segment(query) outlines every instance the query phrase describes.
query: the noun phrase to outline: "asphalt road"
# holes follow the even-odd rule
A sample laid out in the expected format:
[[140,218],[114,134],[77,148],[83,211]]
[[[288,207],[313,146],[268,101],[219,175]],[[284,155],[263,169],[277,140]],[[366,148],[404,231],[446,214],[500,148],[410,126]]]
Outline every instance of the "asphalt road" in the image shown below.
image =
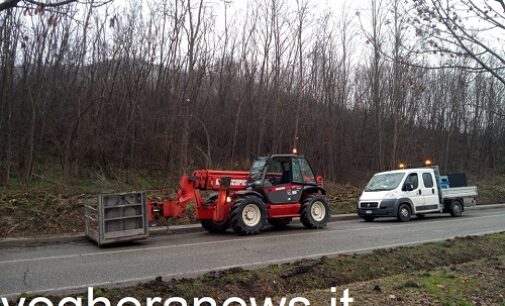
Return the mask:
[[452,218],[445,215],[437,215],[427,216],[424,220],[414,219],[408,223],[399,223],[390,219],[378,220],[372,223],[367,223],[360,220],[352,220],[331,222],[325,230],[306,230],[300,225],[292,225],[284,230],[268,229],[260,235],[249,237],[238,236],[231,232],[219,235],[202,232],[151,237],[144,241],[114,247],[100,248],[89,242],[80,242],[19,248],[0,248],[0,296],[11,296],[26,292],[63,291],[90,286],[125,285],[152,279],[157,276],[170,277],[188,277],[215,270],[239,266],[248,268],[312,257],[329,256],[344,253],[362,252],[380,248],[392,247],[446,239],[458,236],[475,235],[505,231],[505,209],[468,210],[462,218]]

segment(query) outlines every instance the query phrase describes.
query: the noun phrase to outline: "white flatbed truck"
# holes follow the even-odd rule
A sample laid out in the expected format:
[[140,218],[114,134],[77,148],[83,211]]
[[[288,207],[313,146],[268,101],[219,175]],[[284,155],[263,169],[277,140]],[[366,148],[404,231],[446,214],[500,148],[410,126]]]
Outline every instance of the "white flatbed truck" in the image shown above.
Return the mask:
[[476,204],[477,188],[476,186],[450,188],[440,188],[438,166],[421,168],[404,169],[377,173],[373,176],[360,196],[357,209],[358,215],[366,221],[370,222],[379,217],[395,217],[400,221],[404,222],[408,221],[415,215],[420,218],[430,213],[450,213],[453,217],[457,217],[461,216],[466,206],[472,206]]

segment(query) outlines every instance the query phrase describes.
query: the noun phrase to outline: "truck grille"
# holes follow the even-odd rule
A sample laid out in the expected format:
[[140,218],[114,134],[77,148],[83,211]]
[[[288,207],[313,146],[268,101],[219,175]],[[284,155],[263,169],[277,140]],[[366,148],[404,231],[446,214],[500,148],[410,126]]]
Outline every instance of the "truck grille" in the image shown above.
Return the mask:
[[362,202],[360,205],[361,208],[377,208],[378,206],[378,202]]

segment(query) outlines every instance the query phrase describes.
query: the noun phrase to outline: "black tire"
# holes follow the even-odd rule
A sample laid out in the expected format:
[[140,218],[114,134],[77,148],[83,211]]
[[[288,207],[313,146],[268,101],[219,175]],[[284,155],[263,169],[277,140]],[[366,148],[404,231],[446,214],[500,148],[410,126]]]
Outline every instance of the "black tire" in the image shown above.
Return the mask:
[[366,222],[373,222],[375,218],[376,217],[369,216],[366,216],[362,217],[365,221]]
[[313,229],[324,228],[327,224],[330,217],[330,211],[328,203],[326,199],[323,195],[315,193],[307,196],[303,202],[300,211],[300,220],[306,228]]
[[230,224],[229,220],[227,220],[220,222],[216,222],[212,220],[207,219],[205,220],[201,220],[201,224],[203,228],[207,231],[211,233],[222,233],[226,231],[230,226]]
[[230,219],[230,224],[234,231],[242,235],[254,235],[260,232],[266,222],[267,216],[267,211],[263,200],[256,196],[245,196],[247,197],[237,198],[232,206],[229,219]]
[[404,203],[405,204],[401,204],[398,209],[398,213],[397,217],[398,221],[405,222],[406,222],[410,221],[411,217],[411,209],[409,205]]
[[292,220],[292,218],[274,218],[272,219],[268,219],[269,224],[270,224],[275,227],[281,228],[287,226]]
[[426,215],[424,214],[416,214],[417,218],[421,218],[419,219],[425,218]]
[[454,217],[459,217],[461,216],[463,211],[463,207],[460,201],[456,200],[454,201],[452,201],[450,212],[451,216]]

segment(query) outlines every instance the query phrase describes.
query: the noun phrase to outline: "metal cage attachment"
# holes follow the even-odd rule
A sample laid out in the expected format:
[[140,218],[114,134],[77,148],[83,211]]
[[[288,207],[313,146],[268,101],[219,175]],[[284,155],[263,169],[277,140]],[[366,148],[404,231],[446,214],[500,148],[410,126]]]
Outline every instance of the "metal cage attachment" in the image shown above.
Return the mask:
[[85,206],[85,227],[86,236],[91,240],[95,241],[99,246],[112,243],[142,239],[148,237],[148,227],[146,199],[146,194],[143,192],[132,192],[130,193],[101,194],[96,197],[87,199]]

